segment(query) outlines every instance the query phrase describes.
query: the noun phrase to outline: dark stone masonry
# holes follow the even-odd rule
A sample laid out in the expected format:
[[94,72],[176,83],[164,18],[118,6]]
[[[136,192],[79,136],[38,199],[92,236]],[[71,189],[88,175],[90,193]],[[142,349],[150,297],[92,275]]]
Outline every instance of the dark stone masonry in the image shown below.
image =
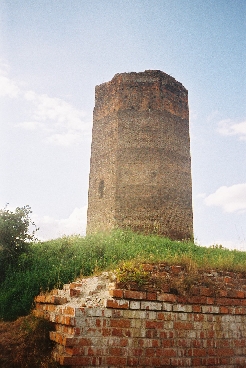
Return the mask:
[[188,91],[172,77],[161,71],[148,70],[140,73],[126,73],[116,74],[111,81],[102,84],[96,87],[96,98],[94,112],[91,154],[87,224],[87,233],[110,230],[116,228],[129,229],[147,234],[153,233],[179,240],[193,238],[192,190],[189,127]]

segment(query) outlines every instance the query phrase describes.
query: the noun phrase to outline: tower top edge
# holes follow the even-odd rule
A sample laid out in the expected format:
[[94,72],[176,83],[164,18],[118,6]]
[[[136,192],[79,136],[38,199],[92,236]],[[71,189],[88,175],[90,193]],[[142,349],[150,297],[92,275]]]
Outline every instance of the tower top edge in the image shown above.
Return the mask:
[[173,77],[170,75],[160,70],[146,70],[143,72],[127,72],[119,73],[115,74],[113,78],[109,81],[96,86],[96,89],[100,88],[104,88],[113,84],[138,83],[152,83],[157,81],[161,81],[164,84],[176,84],[180,88],[186,91],[188,90],[179,82]]

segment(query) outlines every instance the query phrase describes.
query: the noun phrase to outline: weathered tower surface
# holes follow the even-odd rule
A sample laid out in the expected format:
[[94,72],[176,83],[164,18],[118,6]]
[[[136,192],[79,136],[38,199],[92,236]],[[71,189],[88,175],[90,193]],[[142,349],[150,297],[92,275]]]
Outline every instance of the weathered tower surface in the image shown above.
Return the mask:
[[104,83],[96,87],[96,96],[93,125],[91,154],[87,224],[87,233],[109,230],[115,228],[128,228],[143,233],[155,233],[179,240],[193,237],[192,191],[189,128],[188,91],[172,77],[159,70],[149,70],[139,73],[126,73],[116,74],[110,82]]

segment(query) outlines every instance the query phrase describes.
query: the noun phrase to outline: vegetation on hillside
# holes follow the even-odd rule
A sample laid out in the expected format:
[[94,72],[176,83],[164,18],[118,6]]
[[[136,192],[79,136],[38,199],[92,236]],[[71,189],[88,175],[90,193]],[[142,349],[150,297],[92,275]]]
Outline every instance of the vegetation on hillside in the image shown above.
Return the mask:
[[215,269],[239,271],[246,271],[246,252],[232,251],[218,247],[208,248],[199,246],[191,242],[179,242],[153,235],[147,236],[127,231],[116,230],[109,234],[99,234],[83,237],[75,236],[65,237],[50,241],[29,243],[27,249],[18,258],[18,262],[8,268],[0,285],[0,318],[6,320],[13,320],[20,316],[27,315],[33,306],[34,297],[42,291],[47,291],[53,288],[60,288],[65,283],[71,282],[79,276],[88,276],[100,271],[118,268],[123,261],[136,260],[138,264],[142,262],[156,262],[163,261],[173,264],[183,264],[192,263],[192,268],[205,269]]
[[[63,284],[71,282],[80,276],[89,276],[104,270],[115,270],[119,279],[124,282],[134,281],[140,284],[145,281],[147,275],[140,263],[147,263],[164,262],[183,266],[195,276],[200,271],[210,269],[246,272],[246,252],[232,251],[216,246],[208,248],[199,246],[189,241],[180,242],[153,235],[146,236],[127,231],[117,230],[107,234],[97,234],[85,237],[75,236],[65,237],[45,242],[38,242],[35,237],[36,226],[30,219],[31,210],[29,205],[12,212],[6,208],[0,211],[0,320],[0,331],[1,335],[0,348],[0,366],[11,368],[33,368],[37,367],[50,368],[58,367],[58,364],[53,361],[50,354],[52,348],[48,333],[51,328],[47,321],[37,319],[29,314],[33,306],[34,297],[40,293],[56,288],[61,288]],[[34,229],[30,235],[29,230],[31,225]]]
[[[14,212],[9,210],[6,205],[6,207],[0,210],[0,263],[1,267],[0,278],[1,283],[5,278],[7,271],[9,268],[13,269],[18,263],[19,258],[22,254],[27,252],[28,250],[29,243],[36,240],[35,236],[35,232],[38,230],[34,222],[31,220],[30,215],[32,212],[30,206],[19,207],[18,206]],[[30,232],[30,228],[34,229]]]

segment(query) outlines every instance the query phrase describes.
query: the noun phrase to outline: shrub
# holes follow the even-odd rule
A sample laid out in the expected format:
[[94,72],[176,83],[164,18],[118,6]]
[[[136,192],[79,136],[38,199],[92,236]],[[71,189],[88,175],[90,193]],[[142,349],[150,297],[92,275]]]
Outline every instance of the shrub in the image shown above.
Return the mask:
[[[0,262],[1,266],[0,277],[0,281],[3,281],[5,277],[8,268],[16,265],[21,254],[22,254],[28,251],[29,245],[30,242],[35,240],[35,233],[38,229],[34,223],[30,218],[30,214],[32,213],[31,209],[28,205],[23,207],[17,207],[14,213],[6,208],[6,207],[2,210],[0,210]],[[30,234],[29,231],[30,226],[34,226],[34,230]]]

